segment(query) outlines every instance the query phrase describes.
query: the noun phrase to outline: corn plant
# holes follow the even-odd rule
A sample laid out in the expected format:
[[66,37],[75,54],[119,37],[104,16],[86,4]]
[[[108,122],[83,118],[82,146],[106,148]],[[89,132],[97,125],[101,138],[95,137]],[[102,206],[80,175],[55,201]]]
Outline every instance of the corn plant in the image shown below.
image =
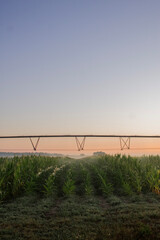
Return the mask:
[[55,179],[55,175],[51,174],[46,181],[46,183],[44,185],[44,194],[48,196],[50,195],[54,195],[52,194],[56,193]]
[[64,182],[63,189],[63,193],[67,196],[68,196],[72,195],[75,191],[75,182],[73,178],[73,173],[71,168],[70,168],[67,174],[66,181]]
[[123,182],[122,187],[124,195],[132,195],[133,193],[132,189],[129,183],[127,182]]
[[139,157],[141,158],[117,155],[113,156],[107,155],[106,156],[90,158],[76,161],[68,158],[54,158],[31,156],[15,157],[12,159],[0,158],[0,201],[9,200],[23,195],[24,194],[32,194],[34,193],[44,195],[69,196],[73,194],[84,195],[91,195],[95,194],[107,196],[111,194],[120,195],[126,195],[139,194],[149,192],[153,192],[160,195],[160,156]]

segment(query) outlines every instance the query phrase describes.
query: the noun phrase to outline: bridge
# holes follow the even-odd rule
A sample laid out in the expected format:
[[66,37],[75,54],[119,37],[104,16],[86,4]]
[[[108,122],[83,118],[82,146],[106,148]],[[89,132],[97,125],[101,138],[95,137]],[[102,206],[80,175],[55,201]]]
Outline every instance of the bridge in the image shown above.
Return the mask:
[[[0,139],[23,139],[25,138],[30,140],[32,146],[34,151],[36,151],[38,147],[38,144],[41,138],[75,138],[76,143],[77,147],[77,150],[80,151],[84,150],[84,149],[86,138],[119,138],[120,142],[120,149],[122,150],[126,149],[130,149],[130,146],[131,138],[160,138],[160,135],[102,135],[96,135],[92,134],[88,135],[78,134],[72,134],[70,135],[27,135],[9,136],[0,136]],[[34,144],[33,139],[33,138],[37,140],[36,141]],[[80,139],[81,137],[81,141]]]

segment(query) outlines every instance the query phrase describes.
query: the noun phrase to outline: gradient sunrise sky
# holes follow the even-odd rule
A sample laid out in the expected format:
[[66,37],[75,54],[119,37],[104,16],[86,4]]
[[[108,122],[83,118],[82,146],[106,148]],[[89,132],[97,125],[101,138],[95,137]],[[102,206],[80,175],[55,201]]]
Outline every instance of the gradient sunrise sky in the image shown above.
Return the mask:
[[[154,0],[71,0],[0,0],[0,135],[60,134],[129,134],[160,135],[160,13],[160,0]],[[14,146],[13,141],[1,142],[1,146],[8,148]],[[65,148],[65,141],[61,141],[63,146]],[[27,146],[23,143],[21,147]]]

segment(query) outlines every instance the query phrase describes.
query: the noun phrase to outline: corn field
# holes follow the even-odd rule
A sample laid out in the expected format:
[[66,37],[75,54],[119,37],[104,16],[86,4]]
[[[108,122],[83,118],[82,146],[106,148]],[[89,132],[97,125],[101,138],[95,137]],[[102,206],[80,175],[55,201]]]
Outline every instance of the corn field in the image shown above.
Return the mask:
[[92,195],[102,195],[105,197],[112,194],[120,196],[138,194],[152,192],[156,194],[160,193],[160,156],[139,157],[135,157],[116,155],[112,156],[107,154],[106,156],[96,157],[89,157],[84,159],[78,160],[67,158],[32,156],[15,157],[11,159],[9,158],[0,158],[0,201],[2,202],[17,198],[17,197],[29,194],[37,194],[41,197],[52,195],[54,197],[67,197],[71,195],[87,196]]

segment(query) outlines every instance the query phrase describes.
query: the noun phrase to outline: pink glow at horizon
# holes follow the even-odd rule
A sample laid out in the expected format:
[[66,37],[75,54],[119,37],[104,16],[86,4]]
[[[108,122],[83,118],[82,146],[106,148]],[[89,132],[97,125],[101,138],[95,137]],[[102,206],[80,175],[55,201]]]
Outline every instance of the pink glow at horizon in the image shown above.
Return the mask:
[[[121,150],[120,145],[120,140],[117,138],[110,139],[92,138],[86,138],[85,146],[83,151],[78,151],[75,139],[73,138],[69,139],[63,138],[53,139],[41,138],[38,145],[37,150],[37,152],[55,153],[70,154],[77,154],[75,155],[84,154],[92,154],[93,152],[100,151],[106,152],[108,154],[115,154],[119,153],[122,154],[141,155],[160,154],[160,139],[137,139],[131,138],[130,147],[130,149],[125,149]],[[29,139],[0,139],[0,152],[34,152],[31,143]],[[36,139],[32,139],[34,144],[36,144],[37,139],[35,138]],[[78,138],[81,142],[84,138]]]

